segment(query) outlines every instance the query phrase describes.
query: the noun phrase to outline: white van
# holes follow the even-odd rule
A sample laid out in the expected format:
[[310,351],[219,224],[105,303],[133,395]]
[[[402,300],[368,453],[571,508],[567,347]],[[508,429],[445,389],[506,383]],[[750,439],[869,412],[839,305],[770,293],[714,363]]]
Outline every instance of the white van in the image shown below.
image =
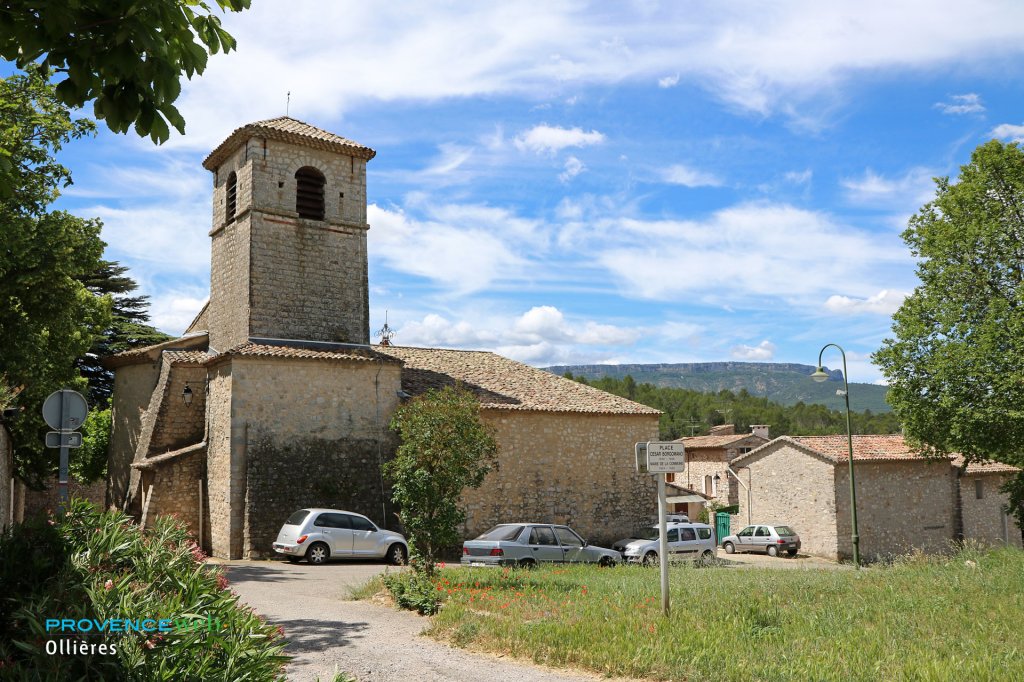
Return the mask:
[[[667,524],[668,547],[672,560],[683,559],[707,562],[717,557],[717,546],[713,528],[707,524],[674,522]],[[659,561],[659,527],[655,525],[643,529],[631,537],[620,540],[613,544],[613,548],[621,552],[624,561],[632,563],[641,563],[645,565],[657,565]]]

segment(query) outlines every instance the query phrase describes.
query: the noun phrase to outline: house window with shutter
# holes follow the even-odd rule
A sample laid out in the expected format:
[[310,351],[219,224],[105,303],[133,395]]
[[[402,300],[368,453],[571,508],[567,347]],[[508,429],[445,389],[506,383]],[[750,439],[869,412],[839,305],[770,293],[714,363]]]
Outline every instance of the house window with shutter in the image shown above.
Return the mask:
[[237,200],[237,178],[236,174],[233,170],[228,176],[226,184],[226,222],[230,222],[234,220],[236,212]]
[[324,220],[324,211],[325,201],[324,194],[325,178],[317,169],[310,167],[302,167],[295,173],[296,183],[296,210],[301,218],[321,221]]

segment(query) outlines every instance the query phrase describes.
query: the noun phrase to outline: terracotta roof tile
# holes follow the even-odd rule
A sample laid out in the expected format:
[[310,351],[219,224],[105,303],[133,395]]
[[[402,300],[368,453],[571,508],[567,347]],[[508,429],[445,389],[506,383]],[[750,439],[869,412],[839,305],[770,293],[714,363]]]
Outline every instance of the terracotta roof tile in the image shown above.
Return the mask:
[[250,123],[238,128],[223,142],[207,156],[203,163],[204,168],[213,171],[240,145],[252,137],[267,138],[327,151],[341,153],[369,160],[375,156],[375,151],[358,143],[287,116],[276,118]]
[[164,356],[168,358],[172,364],[202,365],[212,357],[206,351],[200,350],[169,350],[164,352]]
[[[887,435],[854,435],[852,439],[854,460],[919,460],[924,458],[919,452],[910,448],[901,434],[889,434]],[[849,450],[847,436],[843,435],[809,436],[794,436],[792,440],[836,461],[846,461]]]
[[753,437],[757,438],[754,434],[746,433],[747,434],[729,435],[708,435],[678,438],[675,442],[682,442],[687,449],[714,448],[723,448],[733,443]]
[[415,396],[433,388],[440,388],[460,381],[479,398],[483,407],[495,409],[658,415],[659,411],[640,404],[489,352],[390,346],[375,346],[379,352],[403,361],[402,389]]
[[351,360],[358,361],[395,363],[394,359],[382,353],[377,352],[369,347],[323,348],[265,344],[248,342],[230,349],[216,356],[211,357],[210,361],[233,356],[254,357],[291,358],[326,360]]
[[186,335],[150,346],[131,349],[103,359],[102,364],[109,369],[125,365],[134,364],[148,360],[156,360],[160,352],[169,351],[190,351],[196,348],[202,348],[208,345],[208,333],[204,331]]
[[[1020,468],[1000,462],[990,461],[976,461],[968,464],[965,475],[982,474],[1015,474],[1019,472]],[[953,456],[953,464],[959,468],[963,465],[964,458],[960,455]]]

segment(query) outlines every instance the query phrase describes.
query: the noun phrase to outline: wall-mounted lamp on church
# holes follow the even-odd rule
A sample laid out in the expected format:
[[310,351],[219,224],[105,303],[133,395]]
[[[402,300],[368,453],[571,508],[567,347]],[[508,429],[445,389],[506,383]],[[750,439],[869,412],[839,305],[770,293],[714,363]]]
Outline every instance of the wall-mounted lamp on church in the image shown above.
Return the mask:
[[184,404],[186,408],[190,408],[193,400],[193,391],[187,382],[181,394],[181,396]]

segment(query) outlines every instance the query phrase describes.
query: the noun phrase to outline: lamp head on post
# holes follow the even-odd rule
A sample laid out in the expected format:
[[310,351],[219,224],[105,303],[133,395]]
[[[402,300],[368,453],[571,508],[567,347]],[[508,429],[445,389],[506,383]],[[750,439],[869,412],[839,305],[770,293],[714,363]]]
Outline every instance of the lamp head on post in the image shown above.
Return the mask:
[[829,374],[825,372],[821,366],[818,366],[815,372],[810,375],[813,380],[820,383],[829,380]]
[[193,391],[187,382],[181,394],[181,396],[184,404],[186,408],[190,408],[194,397]]

